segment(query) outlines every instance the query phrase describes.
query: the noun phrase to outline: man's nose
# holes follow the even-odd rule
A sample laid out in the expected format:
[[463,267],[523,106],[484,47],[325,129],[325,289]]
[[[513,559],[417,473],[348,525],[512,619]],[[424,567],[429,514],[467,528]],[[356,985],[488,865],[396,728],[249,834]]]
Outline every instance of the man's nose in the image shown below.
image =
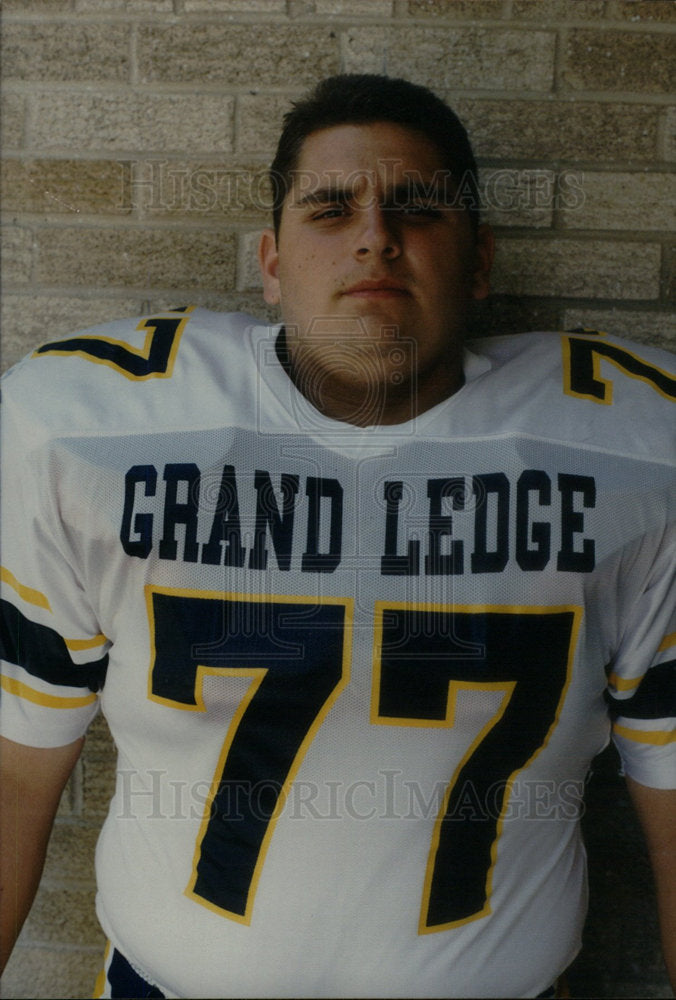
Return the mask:
[[370,255],[381,256],[389,260],[398,257],[401,252],[401,244],[396,225],[396,217],[392,209],[378,204],[374,202],[359,209],[357,214],[359,219],[355,242],[355,255],[360,259],[364,259]]

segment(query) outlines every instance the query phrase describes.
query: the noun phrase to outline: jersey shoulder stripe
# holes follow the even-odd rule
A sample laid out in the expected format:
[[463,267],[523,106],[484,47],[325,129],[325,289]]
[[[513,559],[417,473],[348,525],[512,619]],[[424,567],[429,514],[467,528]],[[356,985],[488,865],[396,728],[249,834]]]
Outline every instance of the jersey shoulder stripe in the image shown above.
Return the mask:
[[[574,333],[528,333],[471,342],[470,347],[490,359],[491,370],[468,387],[482,394],[481,405],[464,407],[478,413],[486,434],[511,431],[573,446],[646,461],[673,463],[676,459],[676,436],[674,432],[674,403],[676,399],[676,358],[670,352],[609,336]],[[646,442],[646,429],[650,426],[650,440]]]
[[28,673],[51,684],[72,687],[87,687],[94,692],[100,690],[104,683],[108,659],[107,653],[101,659],[76,665],[71,658],[67,642],[53,629],[30,620],[4,598],[0,603],[0,658],[23,668]]
[[221,314],[199,308],[106,323],[60,341],[48,341],[3,375],[3,406],[15,410],[23,426],[31,427],[31,440],[87,434],[110,436],[171,429],[182,430],[193,428],[203,419],[208,426],[223,425],[222,401],[232,399],[234,405],[255,399],[256,365],[247,331],[262,324],[247,314]]
[[97,696],[94,692],[88,695],[72,697],[49,694],[39,691],[27,684],[15,678],[3,674],[0,678],[0,685],[6,693],[47,708],[62,709],[76,709],[91,705],[96,702]]
[[676,716],[676,659],[653,667],[646,672],[632,696],[627,698],[614,697],[609,691],[607,696],[611,717],[615,718],[619,716],[638,719],[658,719]]
[[[31,439],[82,434],[104,436],[248,425],[255,427],[261,415],[273,426],[298,431],[298,416],[308,409],[283,373],[273,350],[278,328],[264,326],[252,316],[243,313],[223,314],[197,308],[108,323],[60,341],[49,341],[5,376],[5,398],[19,411],[21,423],[31,425]],[[671,353],[602,334],[535,332],[471,340],[469,350],[483,360],[482,372],[437,408],[440,420],[427,424],[431,433],[446,438],[450,424],[454,435],[472,437],[518,434],[628,456],[644,461],[674,462],[673,405],[676,395],[676,370]],[[644,427],[651,427],[650,446],[647,452]],[[279,388],[280,403],[270,385]]]

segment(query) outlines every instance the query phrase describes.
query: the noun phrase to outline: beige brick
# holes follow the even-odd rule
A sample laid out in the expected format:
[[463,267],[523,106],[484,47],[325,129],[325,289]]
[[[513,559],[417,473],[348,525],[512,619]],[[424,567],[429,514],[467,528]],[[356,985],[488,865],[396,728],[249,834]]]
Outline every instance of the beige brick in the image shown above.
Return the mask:
[[49,844],[43,878],[51,884],[73,880],[88,883],[93,887],[95,881],[94,862],[94,852],[99,833],[99,828],[71,822],[60,822],[55,825]]
[[602,19],[604,15],[604,4],[603,0],[547,0],[513,0],[511,15],[513,19],[535,20],[542,24],[548,24],[554,21],[583,20]]
[[146,161],[135,166],[131,186],[131,195],[134,208],[149,216],[176,216],[232,219],[255,216],[267,220],[271,211],[271,196],[267,164],[219,164],[207,161]]
[[4,93],[1,98],[0,121],[0,131],[2,150],[21,146],[23,140],[24,122],[24,99],[22,95],[9,93]]
[[473,101],[462,98],[452,104],[466,125],[478,157],[542,159],[549,164],[554,158],[564,162],[595,161],[624,161],[630,155],[633,161],[653,160],[657,142],[659,109],[649,105],[611,104],[580,102]]
[[655,230],[672,230],[676,225],[676,176],[672,174],[656,173],[594,173],[586,172],[581,187],[583,197],[578,205],[562,210],[562,223],[564,227],[577,229],[650,231]]
[[428,86],[437,91],[450,88],[472,88],[532,90],[548,91],[552,85],[555,48],[555,33],[546,31],[519,32],[492,28],[441,28],[437,25],[432,28],[407,26],[403,29],[360,26],[344,33],[344,58],[346,71],[369,72],[379,58],[384,69],[387,54],[387,72],[391,75],[399,75]]
[[314,0],[287,0],[287,10],[289,18],[301,18],[311,16],[314,12]]
[[515,296],[492,294],[488,299],[473,304],[468,323],[468,336],[473,337],[519,333],[535,330],[555,330],[558,326],[558,308],[555,302],[545,302],[529,299],[522,296]]
[[496,168],[480,170],[480,188],[483,218],[493,226],[526,226],[541,227],[551,225],[558,194],[557,174],[553,171],[547,170]]
[[49,284],[119,286],[126,288],[232,288],[234,279],[234,238],[220,231],[180,230],[122,230],[67,227],[40,231],[36,241],[36,281]]
[[21,284],[30,282],[33,256],[33,235],[31,230],[17,226],[3,225],[0,231],[0,238],[1,242],[0,257],[2,261],[2,285]]
[[676,245],[673,245],[664,247],[663,254],[663,274],[662,278],[663,290],[663,294],[666,301],[672,304],[676,299]]
[[[264,302],[261,292],[233,292],[225,293],[202,291],[196,291],[190,295],[190,305],[196,305],[218,312],[243,312],[249,314],[261,323],[275,323],[279,321],[279,311],[277,307],[269,306]],[[178,301],[175,295],[154,297],[150,298],[148,308],[150,312],[174,308],[178,305],[186,305],[185,301]]]
[[2,10],[3,14],[11,14],[15,13],[28,14],[50,14],[66,12],[72,10],[73,0],[3,0],[2,5]]
[[36,944],[57,943],[95,948],[101,945],[102,935],[95,914],[93,889],[53,888],[44,882],[39,891],[26,924],[28,940]]
[[83,786],[83,802],[82,815],[87,820],[102,820],[107,814],[109,805],[115,791],[116,783],[115,756],[111,753],[105,754],[89,753],[83,760],[84,781]]
[[[387,66],[387,58],[390,42],[390,32],[381,28],[360,26],[352,27],[341,33],[341,58],[345,72],[362,73],[385,73]],[[389,73],[394,76],[401,75],[392,68]],[[415,81],[415,73],[410,73],[407,78]]]
[[365,4],[364,0],[314,0],[314,13],[323,17],[355,17],[386,18],[391,16],[393,12],[393,0],[369,0]]
[[106,13],[110,12],[139,13],[173,13],[173,0],[75,0],[75,10],[79,13]]
[[283,116],[291,107],[292,97],[262,94],[248,95],[240,96],[238,103],[238,118],[237,147],[244,154],[267,153],[271,160],[282,128]]
[[671,0],[617,0],[609,4],[608,16],[620,18],[631,21],[654,21],[671,22],[676,21],[676,4]]
[[583,327],[599,330],[621,337],[625,337],[636,342],[659,347],[676,352],[676,331],[674,327],[673,312],[638,311],[623,309],[604,309],[596,310],[584,308],[570,308],[563,312],[563,329]]
[[670,162],[676,162],[676,107],[665,108],[663,126],[663,158]]
[[127,214],[131,211],[130,188],[130,164],[119,162],[75,160],[7,160],[2,164],[1,185],[2,206],[7,211],[74,215],[80,213]]
[[79,93],[41,93],[34,97],[29,134],[30,144],[44,151],[55,149],[89,152],[127,151],[142,155],[154,152],[175,152],[177,148],[190,150],[196,154],[207,152],[228,152],[232,145],[232,123],[234,99],[219,95],[110,95]]
[[128,26],[114,25],[81,24],[69,19],[68,23],[55,22],[26,24],[5,22],[2,34],[2,53],[3,75],[6,79],[65,81],[125,81],[129,77],[130,57],[130,30]]
[[105,717],[101,713],[95,717],[93,722],[88,729],[87,734],[84,752],[86,756],[92,753],[103,755],[111,754],[115,752],[115,746]]
[[16,1000],[16,998],[39,997],[45,1000],[61,1000],[65,997],[76,998],[92,997],[97,976],[102,965],[104,942],[102,936],[99,945],[89,950],[83,949],[60,951],[45,947],[29,946],[16,947],[2,979],[2,1000]]
[[262,289],[262,280],[258,263],[257,250],[260,239],[260,230],[238,235],[237,291],[248,291]]
[[505,239],[498,242],[493,282],[494,290],[499,293],[517,295],[605,298],[621,300],[656,299],[659,295],[660,249],[658,245],[633,242],[617,243],[594,240],[582,241],[547,239]]
[[669,93],[676,75],[676,50],[671,36],[655,33],[575,30],[570,32],[565,52],[562,81],[566,88],[576,90],[629,91],[636,93]]
[[[23,357],[39,343],[45,340],[63,337],[93,325],[117,318],[140,315],[143,311],[143,298],[110,298],[42,295],[38,294],[22,295],[5,293],[0,300],[0,328],[2,332],[2,368],[6,369]],[[67,815],[72,810],[68,806]]]
[[500,17],[504,5],[502,0],[408,0],[407,11],[410,17],[432,17],[447,18],[452,20],[469,18]]
[[328,28],[275,26],[273,36],[269,26],[256,24],[223,26],[217,23],[201,24],[184,23],[177,26],[141,25],[139,29],[139,65],[142,80],[146,82],[213,83],[250,87],[254,80],[256,87],[286,85],[303,86],[337,71],[339,67],[338,43],[335,32]]
[[194,12],[218,12],[240,14],[286,14],[286,0],[184,0],[185,11],[189,13]]

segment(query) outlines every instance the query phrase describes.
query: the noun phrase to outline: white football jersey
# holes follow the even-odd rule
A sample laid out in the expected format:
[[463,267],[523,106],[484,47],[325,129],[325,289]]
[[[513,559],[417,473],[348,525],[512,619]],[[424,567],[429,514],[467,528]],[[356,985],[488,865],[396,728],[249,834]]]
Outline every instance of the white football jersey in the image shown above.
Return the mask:
[[578,952],[586,904],[585,858],[577,821],[589,762],[607,742],[612,724],[627,773],[648,786],[675,786],[674,375],[669,354],[590,332],[528,334],[475,341],[465,355],[465,384],[456,394],[413,420],[396,426],[362,427],[325,418],[295,389],[274,351],[277,332],[248,317],[187,308],[132,322],[117,322],[41,347],[4,378],[3,733],[17,742],[52,747],[76,740],[101,706],[119,750],[118,781],[97,850],[98,912],[105,934],[141,973],[171,997],[537,996]]

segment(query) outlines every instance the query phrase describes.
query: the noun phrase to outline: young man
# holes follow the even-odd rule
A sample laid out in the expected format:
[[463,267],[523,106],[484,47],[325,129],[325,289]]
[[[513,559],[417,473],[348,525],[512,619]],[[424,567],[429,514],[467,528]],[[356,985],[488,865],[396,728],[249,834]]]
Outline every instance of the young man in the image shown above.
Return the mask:
[[98,914],[111,943],[99,987],[101,996],[545,996],[578,951],[585,908],[585,863],[577,816],[588,763],[607,742],[611,723],[645,827],[657,878],[667,959],[674,976],[674,693],[673,376],[668,355],[593,334],[527,334],[462,344],[468,307],[487,294],[493,238],[477,218],[475,164],[462,125],[435,96],[403,81],[349,76],[328,80],[288,116],[273,171],[276,225],[260,241],[265,298],[281,307],[283,327],[260,327],[249,317],[188,309],[103,327],[43,347],[6,377],[4,770],[16,856],[7,873],[6,941],[12,938],[31,904],[56,803],[100,702],[118,746],[119,780],[97,854]]

